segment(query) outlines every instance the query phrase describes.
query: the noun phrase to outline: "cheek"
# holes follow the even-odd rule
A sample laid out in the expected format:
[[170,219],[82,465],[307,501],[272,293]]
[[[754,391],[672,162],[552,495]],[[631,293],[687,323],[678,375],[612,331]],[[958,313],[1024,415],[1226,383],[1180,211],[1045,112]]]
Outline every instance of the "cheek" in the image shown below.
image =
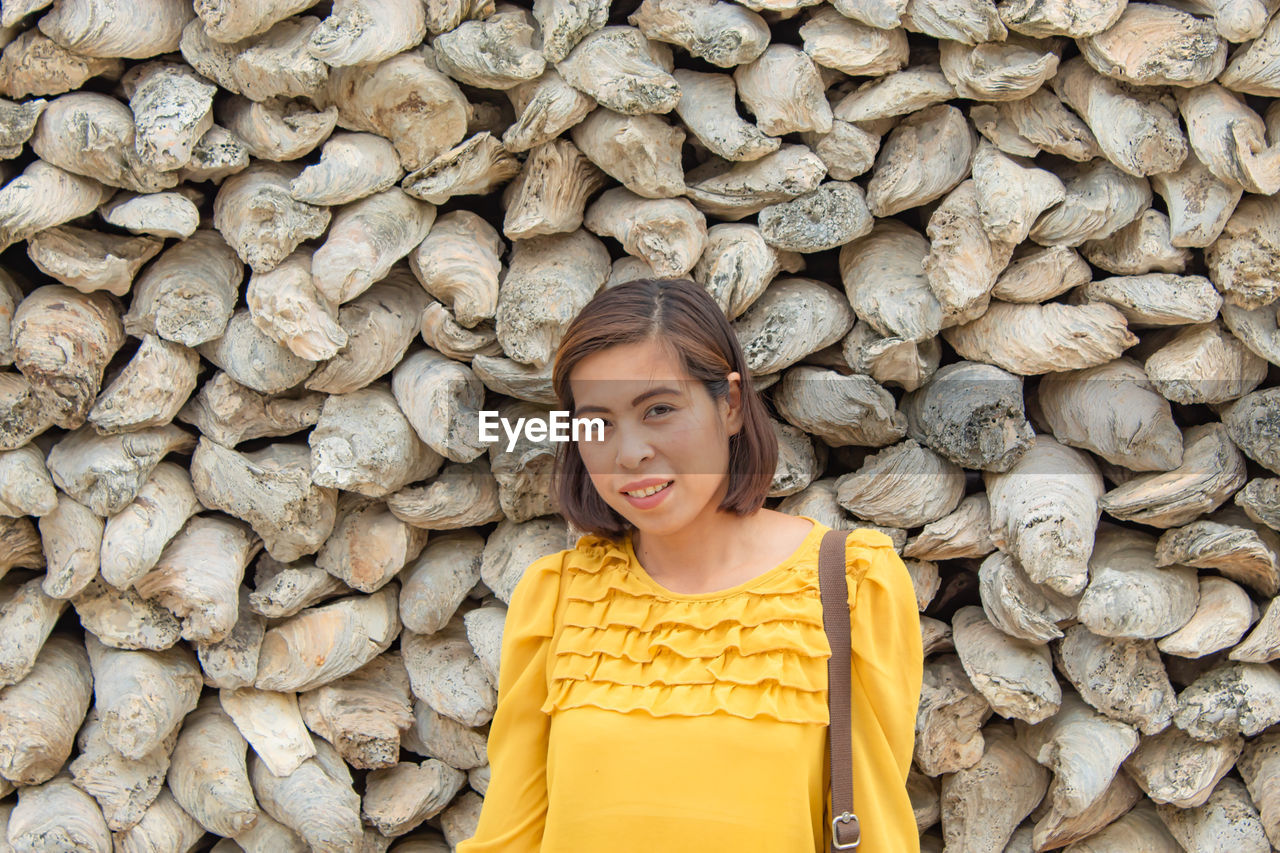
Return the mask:
[[578,451],[584,466],[593,477],[598,472],[604,471],[607,467],[605,461],[608,457],[607,445],[601,442],[579,442]]
[[611,470],[605,462],[598,458],[600,454],[599,447],[591,449],[584,449],[580,447],[579,451],[590,482],[601,495],[607,497],[610,491],[609,485],[606,481]]
[[723,460],[727,459],[728,451],[727,439],[712,428],[703,427],[684,430],[674,430],[663,445],[669,456],[682,462],[687,473],[717,473]]

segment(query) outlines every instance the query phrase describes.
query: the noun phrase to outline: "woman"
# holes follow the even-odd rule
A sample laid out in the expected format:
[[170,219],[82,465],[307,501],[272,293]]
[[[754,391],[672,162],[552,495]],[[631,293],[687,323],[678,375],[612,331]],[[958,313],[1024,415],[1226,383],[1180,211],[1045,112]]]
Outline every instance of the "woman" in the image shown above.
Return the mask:
[[[557,352],[552,378],[560,406],[577,417],[603,419],[603,437],[564,444],[557,460],[556,489],[562,514],[586,532],[575,545],[530,564],[512,594],[502,643],[498,705],[489,734],[490,781],[475,837],[457,846],[458,853],[720,853],[812,853],[829,849],[830,803],[825,752],[828,642],[823,631],[817,574],[818,545],[828,526],[810,518],[761,508],[776,466],[777,443],[730,324],[707,292],[691,281],[640,280],[600,292],[571,323]],[[918,836],[906,788],[923,667],[917,606],[909,574],[884,533],[857,529],[845,542],[852,629],[854,805],[861,824],[860,853],[918,853]]]

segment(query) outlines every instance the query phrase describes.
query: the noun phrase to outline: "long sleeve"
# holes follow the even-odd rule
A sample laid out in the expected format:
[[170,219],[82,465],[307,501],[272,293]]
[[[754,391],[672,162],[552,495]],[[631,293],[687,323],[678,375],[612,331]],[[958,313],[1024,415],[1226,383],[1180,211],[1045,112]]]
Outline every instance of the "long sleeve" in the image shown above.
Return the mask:
[[547,655],[553,631],[564,551],[539,558],[528,567],[512,593],[503,633],[499,667],[498,702],[490,727],[487,750],[490,767],[490,780],[474,837],[457,845],[456,853],[540,853],[547,808],[546,764],[550,717],[540,709],[547,696]]
[[862,825],[863,842],[858,853],[902,853],[919,850],[918,833],[905,784],[914,750],[915,726],[923,677],[923,651],[916,597],[909,572],[886,535],[867,530],[849,538],[847,548],[850,582],[852,661],[852,710],[854,717],[854,806]]

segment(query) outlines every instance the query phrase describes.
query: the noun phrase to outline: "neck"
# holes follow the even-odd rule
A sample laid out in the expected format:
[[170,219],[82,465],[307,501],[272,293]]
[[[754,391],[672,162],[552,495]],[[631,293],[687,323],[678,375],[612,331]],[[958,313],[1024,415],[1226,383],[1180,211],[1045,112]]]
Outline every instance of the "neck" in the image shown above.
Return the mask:
[[758,512],[748,516],[740,516],[731,512],[717,510],[674,532],[633,531],[631,535],[632,549],[647,573],[656,580],[679,579],[684,586],[714,588],[718,578],[751,561],[754,548],[747,531],[758,523]]

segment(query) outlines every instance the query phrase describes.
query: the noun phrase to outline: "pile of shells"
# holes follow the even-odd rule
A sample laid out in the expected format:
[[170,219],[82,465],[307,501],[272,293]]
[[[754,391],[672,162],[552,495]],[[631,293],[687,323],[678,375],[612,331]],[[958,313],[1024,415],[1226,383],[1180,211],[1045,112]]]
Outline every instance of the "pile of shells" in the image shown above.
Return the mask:
[[876,526],[895,540],[917,586],[926,661],[910,785],[925,852],[1265,853],[1280,844],[1280,106],[1280,0],[741,0],[532,0],[531,7],[481,0],[6,0],[0,8],[0,776],[0,840],[16,851],[447,851],[472,834],[487,784],[486,732],[494,707],[505,603],[530,562],[578,541],[549,494],[552,443],[480,441],[478,411],[543,418],[554,405],[549,364],[568,321],[599,290],[640,277],[692,277],[734,322],[782,446],[769,506],[844,528]]

